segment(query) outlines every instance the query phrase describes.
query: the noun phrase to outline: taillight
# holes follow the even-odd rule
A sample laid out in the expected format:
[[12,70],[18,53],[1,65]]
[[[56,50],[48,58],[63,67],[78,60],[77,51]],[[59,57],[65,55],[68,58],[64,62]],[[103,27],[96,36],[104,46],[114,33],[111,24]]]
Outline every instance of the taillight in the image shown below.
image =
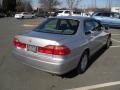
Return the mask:
[[38,47],[38,52],[43,53],[55,55],[69,55],[70,53],[70,49],[65,46],[59,46],[51,45],[47,45],[49,46],[42,47]]
[[27,45],[21,42],[16,38],[14,38],[13,43],[15,46],[23,49],[27,47]]

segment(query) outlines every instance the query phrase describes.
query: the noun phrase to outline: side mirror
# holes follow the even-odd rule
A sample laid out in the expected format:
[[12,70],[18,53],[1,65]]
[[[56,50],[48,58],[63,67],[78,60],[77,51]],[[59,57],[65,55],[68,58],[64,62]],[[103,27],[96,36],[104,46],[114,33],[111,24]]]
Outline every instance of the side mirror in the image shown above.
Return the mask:
[[108,25],[104,25],[103,23],[102,27],[106,30],[109,30],[110,27]]
[[105,26],[105,30],[109,30],[109,26]]
[[85,35],[87,35],[91,34],[91,32],[85,32]]

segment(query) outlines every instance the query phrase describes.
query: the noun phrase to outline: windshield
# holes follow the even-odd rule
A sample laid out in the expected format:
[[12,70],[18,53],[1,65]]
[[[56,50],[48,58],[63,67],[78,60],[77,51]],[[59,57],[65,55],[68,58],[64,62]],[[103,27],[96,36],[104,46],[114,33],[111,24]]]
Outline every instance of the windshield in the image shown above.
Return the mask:
[[111,13],[111,17],[118,18],[120,18],[120,14],[118,13]]
[[76,33],[79,25],[79,21],[78,20],[66,19],[51,18],[49,18],[46,20],[33,31],[39,32],[50,33],[52,33],[66,35],[72,35]]
[[63,11],[58,11],[58,13],[63,13]]

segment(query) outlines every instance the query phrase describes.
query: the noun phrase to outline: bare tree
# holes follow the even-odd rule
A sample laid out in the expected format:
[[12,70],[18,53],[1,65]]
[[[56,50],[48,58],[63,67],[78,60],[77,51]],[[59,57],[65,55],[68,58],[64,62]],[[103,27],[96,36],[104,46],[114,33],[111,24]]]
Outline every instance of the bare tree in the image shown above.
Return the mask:
[[16,3],[16,10],[17,12],[21,12],[24,11],[24,4],[22,0],[17,0]]
[[0,0],[0,6],[2,6],[2,0]]
[[83,0],[66,0],[68,7],[70,11],[70,15],[71,13],[75,7],[76,8],[77,8],[80,2],[81,1]]
[[40,4],[43,9],[44,10],[48,12],[50,12],[51,15],[52,10],[58,5],[61,3],[57,0],[40,0]]
[[26,1],[24,4],[25,6],[25,10],[26,12],[30,12],[33,11],[32,5],[31,5],[30,1]]
[[0,3],[0,7],[2,7],[1,1]]
[[9,0],[2,0],[2,7],[6,12],[9,11],[15,11],[16,4],[16,0],[11,0],[13,1]]
[[17,0],[16,4],[16,8],[17,12],[23,12],[24,11],[29,12],[33,10],[32,7],[31,2],[27,0]]

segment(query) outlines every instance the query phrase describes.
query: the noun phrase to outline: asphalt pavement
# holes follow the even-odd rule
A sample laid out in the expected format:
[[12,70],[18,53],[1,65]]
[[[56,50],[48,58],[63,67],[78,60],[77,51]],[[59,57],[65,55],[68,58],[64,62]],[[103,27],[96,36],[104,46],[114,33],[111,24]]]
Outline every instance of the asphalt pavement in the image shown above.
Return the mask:
[[91,63],[89,67],[85,73],[83,74],[78,75],[74,75],[74,71],[72,74],[67,74],[66,76],[62,77],[58,76],[54,76],[50,74],[33,68],[22,64],[18,62],[17,61],[12,55],[11,50],[12,52],[13,46],[12,41],[15,35],[20,33],[32,30],[35,27],[25,27],[23,26],[26,21],[28,22],[31,21],[37,21],[37,22],[41,21],[41,18],[30,20],[32,19],[19,20],[12,18],[0,18],[0,90],[120,90],[120,29],[111,29],[112,35],[112,39],[113,43],[111,47],[108,50],[102,49],[94,55],[92,59],[91,58]]

